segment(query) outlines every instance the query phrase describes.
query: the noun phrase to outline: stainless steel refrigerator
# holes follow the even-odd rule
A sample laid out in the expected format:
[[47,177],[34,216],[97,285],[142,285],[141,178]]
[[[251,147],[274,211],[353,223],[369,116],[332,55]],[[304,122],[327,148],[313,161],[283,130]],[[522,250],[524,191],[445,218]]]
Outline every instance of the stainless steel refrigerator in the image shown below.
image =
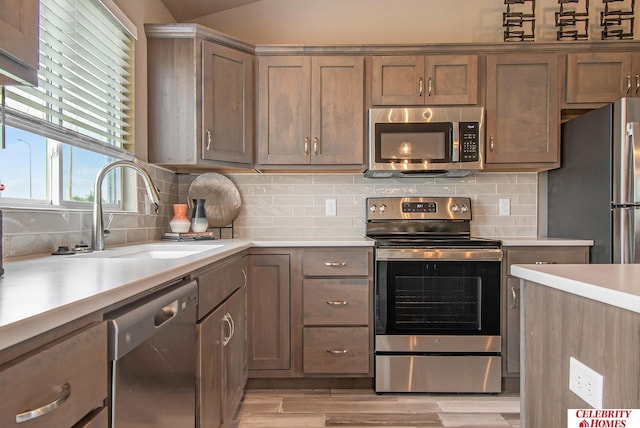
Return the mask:
[[592,263],[640,263],[640,98],[623,98],[570,120],[562,124],[561,168],[548,172],[548,237],[593,239],[595,243],[591,250],[590,258]]

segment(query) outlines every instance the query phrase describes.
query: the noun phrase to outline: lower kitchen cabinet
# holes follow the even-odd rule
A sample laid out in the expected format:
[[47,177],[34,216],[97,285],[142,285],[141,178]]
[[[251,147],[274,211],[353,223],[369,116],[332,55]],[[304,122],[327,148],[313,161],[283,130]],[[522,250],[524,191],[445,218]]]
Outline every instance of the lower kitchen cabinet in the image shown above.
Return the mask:
[[0,427],[62,427],[81,426],[106,428],[108,424],[107,410],[104,406],[108,393],[107,330],[106,323],[99,323],[67,336],[4,365],[0,370]]
[[504,255],[502,282],[503,286],[503,327],[502,332],[503,376],[510,377],[520,376],[520,309],[521,305],[520,296],[520,280],[510,275],[510,267],[514,264],[580,264],[589,263],[589,246],[533,246],[523,247],[509,246],[503,247]]
[[[236,257],[199,274],[199,284],[201,313],[214,308],[201,317],[197,325],[198,337],[198,367],[197,371],[198,383],[198,426],[202,428],[229,426],[242,397],[247,378],[245,282],[246,274],[246,257]],[[213,295],[218,296],[218,300],[212,299]],[[221,294],[219,290],[228,290]]]
[[259,248],[252,250],[248,257],[248,270],[249,282],[247,296],[249,363],[249,377],[254,378],[302,378],[335,377],[352,378],[372,376],[373,324],[373,252],[371,247],[307,247],[303,248]]
[[208,315],[198,324],[200,361],[199,366],[199,428],[213,427],[230,426],[233,417],[242,397],[246,379],[244,373],[244,328],[245,295],[244,288],[239,288],[222,305]]
[[372,272],[372,249],[366,248],[314,248],[304,249],[302,255],[302,264],[303,350],[302,354],[304,375],[313,376],[319,375],[362,376],[370,376],[372,372],[373,336],[372,325],[372,301],[373,297]]
[[248,260],[247,322],[248,332],[248,364],[251,377],[271,377],[288,376],[291,368],[291,333],[290,296],[291,292],[290,277],[290,254],[277,253],[249,254]]

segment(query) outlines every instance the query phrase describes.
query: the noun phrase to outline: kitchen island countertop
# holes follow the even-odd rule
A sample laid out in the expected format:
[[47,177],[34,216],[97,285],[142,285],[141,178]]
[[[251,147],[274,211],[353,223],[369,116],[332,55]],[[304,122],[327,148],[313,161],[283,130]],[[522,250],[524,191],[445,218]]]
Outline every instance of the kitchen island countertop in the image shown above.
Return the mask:
[[640,264],[616,264],[562,265],[512,265],[511,274],[516,277],[552,288],[631,311],[640,314]]

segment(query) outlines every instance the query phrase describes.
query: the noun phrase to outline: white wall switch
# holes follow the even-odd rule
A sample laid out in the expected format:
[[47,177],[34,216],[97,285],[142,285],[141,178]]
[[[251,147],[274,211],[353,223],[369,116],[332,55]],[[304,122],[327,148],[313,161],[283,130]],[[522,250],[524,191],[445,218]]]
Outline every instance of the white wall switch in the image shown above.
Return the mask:
[[337,214],[337,203],[336,199],[326,199],[325,202],[326,212],[326,216],[336,216]]
[[499,202],[499,215],[501,216],[505,216],[510,215],[510,199],[500,199]]
[[569,378],[569,389],[595,409],[601,409],[603,398],[603,376],[581,362],[570,356]]

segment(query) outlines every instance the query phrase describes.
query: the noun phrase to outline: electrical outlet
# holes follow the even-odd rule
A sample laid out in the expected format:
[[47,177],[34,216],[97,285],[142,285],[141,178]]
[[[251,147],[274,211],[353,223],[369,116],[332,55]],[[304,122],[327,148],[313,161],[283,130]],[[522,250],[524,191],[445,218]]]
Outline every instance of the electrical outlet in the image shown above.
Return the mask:
[[569,389],[594,408],[598,409],[602,408],[603,394],[603,376],[596,372],[592,369],[571,356],[570,358],[569,375]]
[[499,202],[499,215],[501,216],[505,216],[510,215],[510,199],[500,199]]
[[337,214],[337,203],[336,199],[325,199],[326,216],[336,216]]

